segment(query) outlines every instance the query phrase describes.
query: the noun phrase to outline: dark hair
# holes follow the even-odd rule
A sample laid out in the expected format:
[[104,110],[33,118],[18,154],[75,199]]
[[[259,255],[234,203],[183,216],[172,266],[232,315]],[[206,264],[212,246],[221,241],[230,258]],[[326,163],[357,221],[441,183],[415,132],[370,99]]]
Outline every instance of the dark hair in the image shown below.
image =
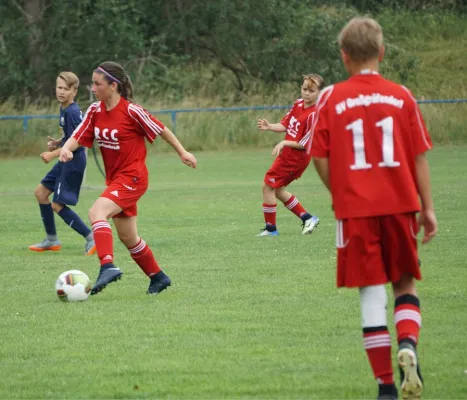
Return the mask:
[[133,85],[130,78],[124,69],[121,65],[115,62],[111,61],[104,62],[94,71],[103,75],[105,80],[110,84],[114,82],[118,84],[118,93],[123,97],[128,100],[132,102],[133,100]]

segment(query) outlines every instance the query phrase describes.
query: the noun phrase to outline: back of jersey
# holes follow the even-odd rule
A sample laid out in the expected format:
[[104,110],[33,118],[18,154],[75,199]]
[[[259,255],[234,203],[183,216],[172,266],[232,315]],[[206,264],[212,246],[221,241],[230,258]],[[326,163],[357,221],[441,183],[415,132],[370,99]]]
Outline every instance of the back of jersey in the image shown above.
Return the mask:
[[318,103],[317,122],[314,129],[311,147],[311,154],[316,157],[329,157],[330,181],[336,218],[341,219],[393,214],[416,211],[420,208],[416,183],[415,156],[431,148],[431,141],[415,100],[406,88],[389,81],[374,73],[362,73],[324,90]]

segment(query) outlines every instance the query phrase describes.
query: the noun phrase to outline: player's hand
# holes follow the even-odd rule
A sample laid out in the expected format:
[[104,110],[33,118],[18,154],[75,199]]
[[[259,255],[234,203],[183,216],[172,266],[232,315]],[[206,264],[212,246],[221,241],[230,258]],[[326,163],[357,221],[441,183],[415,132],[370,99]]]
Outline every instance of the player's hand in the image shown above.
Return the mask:
[[419,215],[418,222],[419,226],[423,228],[423,237],[422,242],[423,244],[427,243],[436,235],[437,231],[437,225],[438,225],[436,216],[434,210],[422,210]]
[[281,142],[275,146],[272,152],[273,157],[274,156],[278,156],[280,155],[282,151],[285,146],[283,141]]
[[50,151],[54,150],[59,147],[60,143],[61,143],[61,139],[55,139],[49,136],[48,137],[49,141],[47,142],[48,150]]
[[197,161],[194,155],[186,151],[180,155],[180,157],[183,163],[193,168],[196,168],[197,164]]
[[44,152],[40,154],[40,156],[43,162],[47,164],[48,163],[52,161],[55,158],[52,152]]
[[63,148],[60,150],[59,161],[60,161],[65,163],[72,160],[73,158],[73,152],[65,148]]
[[268,121],[265,119],[259,119],[257,123],[258,129],[261,130],[268,130],[270,129],[270,125]]

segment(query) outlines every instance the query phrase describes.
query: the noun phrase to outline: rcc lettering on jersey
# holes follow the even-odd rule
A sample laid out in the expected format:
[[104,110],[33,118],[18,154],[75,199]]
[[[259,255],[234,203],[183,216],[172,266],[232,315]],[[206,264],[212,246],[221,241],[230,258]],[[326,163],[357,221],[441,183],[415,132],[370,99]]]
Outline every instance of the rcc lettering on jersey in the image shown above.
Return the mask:
[[110,133],[110,139],[108,135],[109,130],[108,128],[104,128],[101,133],[99,127],[95,127],[94,129],[95,139],[98,140],[111,140],[115,142],[118,142],[118,138],[116,136],[118,132],[118,130],[117,129],[113,129]]

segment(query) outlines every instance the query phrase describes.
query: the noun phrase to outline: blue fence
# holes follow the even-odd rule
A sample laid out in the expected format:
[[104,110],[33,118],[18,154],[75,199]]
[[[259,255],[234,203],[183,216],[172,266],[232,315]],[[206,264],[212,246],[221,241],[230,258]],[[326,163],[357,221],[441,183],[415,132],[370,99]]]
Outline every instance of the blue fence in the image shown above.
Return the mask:
[[[194,108],[182,109],[160,110],[152,111],[150,112],[156,115],[165,114],[171,114],[172,129],[175,134],[176,130],[176,122],[177,114],[199,112],[222,112],[245,111],[268,110],[274,110],[291,109],[290,105],[285,106],[250,106],[234,107]],[[5,120],[22,120],[23,133],[27,135],[29,120],[38,119],[58,119],[60,115],[19,115],[17,116],[0,116],[0,121]],[[418,100],[418,104],[452,103],[463,103],[467,102],[467,99],[436,99],[434,100]]]

